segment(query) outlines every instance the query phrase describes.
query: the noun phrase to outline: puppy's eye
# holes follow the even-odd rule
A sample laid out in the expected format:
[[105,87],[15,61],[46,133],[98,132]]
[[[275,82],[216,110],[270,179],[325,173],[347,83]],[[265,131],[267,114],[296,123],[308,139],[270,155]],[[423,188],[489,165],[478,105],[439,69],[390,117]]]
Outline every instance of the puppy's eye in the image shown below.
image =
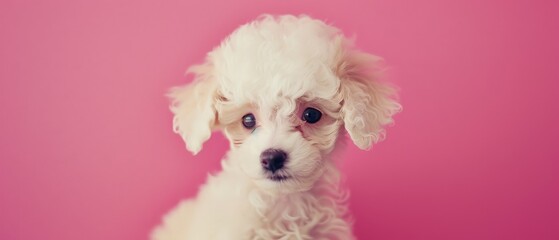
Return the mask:
[[302,115],[302,120],[303,120],[311,124],[318,122],[321,118],[322,114],[319,110],[310,107],[305,109]]
[[250,129],[254,128],[256,125],[256,120],[255,116],[251,113],[247,114],[242,117],[242,123],[245,128]]

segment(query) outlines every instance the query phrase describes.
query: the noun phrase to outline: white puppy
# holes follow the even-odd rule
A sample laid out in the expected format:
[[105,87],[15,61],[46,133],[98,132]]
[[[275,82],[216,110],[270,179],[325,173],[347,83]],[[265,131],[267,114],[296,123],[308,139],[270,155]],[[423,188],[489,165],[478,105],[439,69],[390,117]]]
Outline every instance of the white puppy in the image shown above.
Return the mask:
[[151,238],[157,240],[318,239],[354,239],[346,205],[347,193],[339,188],[339,174],[331,157],[346,131],[358,148],[367,149],[384,137],[383,126],[392,122],[392,116],[402,108],[393,98],[393,89],[375,78],[376,57],[356,50],[338,29],[305,16],[264,16],[240,27],[208,54],[205,63],[190,68],[189,72],[196,74],[194,83],[174,88],[171,93],[174,130],[185,140],[187,149],[196,155],[214,130],[222,130],[230,142],[230,150],[222,160],[223,171],[209,178],[195,199],[185,200],[165,217],[162,225],[155,229]]

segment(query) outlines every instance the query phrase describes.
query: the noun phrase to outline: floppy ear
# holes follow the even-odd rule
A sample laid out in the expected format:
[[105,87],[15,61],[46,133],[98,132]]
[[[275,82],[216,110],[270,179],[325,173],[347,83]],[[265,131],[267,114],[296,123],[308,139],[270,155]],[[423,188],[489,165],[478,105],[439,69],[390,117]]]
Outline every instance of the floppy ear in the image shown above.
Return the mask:
[[385,133],[384,126],[393,122],[392,115],[401,110],[401,105],[394,99],[395,89],[385,83],[379,82],[376,75],[378,68],[376,65],[380,58],[366,53],[351,50],[342,52],[341,60],[337,69],[337,73],[341,80],[340,92],[342,95],[342,104],[341,111],[345,128],[355,145],[364,150],[368,149],[375,143],[381,140],[385,137]]
[[168,95],[172,101],[170,108],[174,115],[173,122],[174,132],[179,134],[186,143],[186,148],[195,155],[202,149],[203,143],[210,138],[212,131],[216,125],[217,113],[215,108],[215,104],[217,96],[217,83],[212,74],[212,65],[207,64],[197,65],[189,68],[187,73],[192,73],[196,76],[192,83],[182,86],[172,88]]

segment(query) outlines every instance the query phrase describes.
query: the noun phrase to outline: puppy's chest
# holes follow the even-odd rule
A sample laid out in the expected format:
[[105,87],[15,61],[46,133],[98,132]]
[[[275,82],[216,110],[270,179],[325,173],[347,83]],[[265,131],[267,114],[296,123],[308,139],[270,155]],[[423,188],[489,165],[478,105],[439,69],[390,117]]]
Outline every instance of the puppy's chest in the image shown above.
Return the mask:
[[[344,213],[339,211],[340,208],[327,199],[324,199],[306,196],[302,197],[281,199],[268,209],[260,219],[260,224],[250,231],[251,239],[316,239],[320,237],[334,236],[350,234],[350,227],[343,218]],[[339,232],[341,228],[343,233],[333,233],[331,229]]]

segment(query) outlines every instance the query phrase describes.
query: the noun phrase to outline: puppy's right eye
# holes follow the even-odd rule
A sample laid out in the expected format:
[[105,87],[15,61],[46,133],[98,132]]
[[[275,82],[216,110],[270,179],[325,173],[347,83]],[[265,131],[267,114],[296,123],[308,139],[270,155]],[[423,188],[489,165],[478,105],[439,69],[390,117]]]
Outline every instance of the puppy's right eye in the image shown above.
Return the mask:
[[242,123],[245,128],[249,129],[253,129],[256,125],[256,120],[255,116],[251,113],[247,114],[242,117]]
[[311,124],[313,124],[317,122],[321,119],[322,113],[317,109],[310,107],[308,108],[306,108],[303,113],[302,118],[305,122],[307,122]]

